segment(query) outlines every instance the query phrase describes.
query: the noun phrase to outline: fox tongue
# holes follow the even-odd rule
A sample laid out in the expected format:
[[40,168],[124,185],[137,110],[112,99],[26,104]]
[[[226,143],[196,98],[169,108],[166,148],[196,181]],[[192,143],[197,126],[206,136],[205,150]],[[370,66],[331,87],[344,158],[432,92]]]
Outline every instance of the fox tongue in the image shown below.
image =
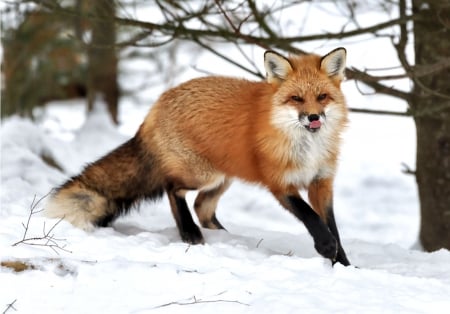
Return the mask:
[[312,129],[316,129],[321,127],[321,122],[319,120],[315,120],[311,122],[310,121],[309,128]]

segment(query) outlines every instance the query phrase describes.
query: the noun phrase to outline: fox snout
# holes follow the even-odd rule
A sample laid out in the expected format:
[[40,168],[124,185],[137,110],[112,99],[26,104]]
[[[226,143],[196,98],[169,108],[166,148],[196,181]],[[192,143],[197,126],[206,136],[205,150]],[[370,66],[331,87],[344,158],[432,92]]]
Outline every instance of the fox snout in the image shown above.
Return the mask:
[[325,116],[322,112],[319,116],[319,114],[311,114],[303,113],[299,115],[299,119],[302,125],[309,131],[314,133],[320,129],[324,121]]

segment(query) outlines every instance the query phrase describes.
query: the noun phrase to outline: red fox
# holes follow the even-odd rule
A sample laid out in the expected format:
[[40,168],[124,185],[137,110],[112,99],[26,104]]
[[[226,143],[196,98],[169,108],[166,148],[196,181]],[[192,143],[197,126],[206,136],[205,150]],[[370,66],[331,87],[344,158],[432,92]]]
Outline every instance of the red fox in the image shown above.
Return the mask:
[[[163,93],[148,114],[134,137],[102,158],[86,167],[82,172],[54,190],[46,207],[48,217],[62,217],[76,226],[86,229],[107,225],[138,202],[145,199],[156,200],[166,193],[182,240],[192,244],[205,243],[201,231],[194,221],[185,200],[185,192],[192,190],[199,191],[194,203],[194,208],[202,227],[214,229],[224,229],[215,214],[218,200],[234,178],[261,185],[269,190],[284,207],[302,221],[311,235],[319,254],[343,265],[350,265],[340,241],[332,206],[333,179],[335,175],[341,133],[347,122],[347,108],[340,84],[345,75],[346,49],[338,48],[323,56],[313,54],[286,58],[273,51],[266,51],[263,58],[268,80],[257,82],[241,79],[215,76],[193,79]],[[301,197],[298,191],[303,188],[307,189],[311,207]]]

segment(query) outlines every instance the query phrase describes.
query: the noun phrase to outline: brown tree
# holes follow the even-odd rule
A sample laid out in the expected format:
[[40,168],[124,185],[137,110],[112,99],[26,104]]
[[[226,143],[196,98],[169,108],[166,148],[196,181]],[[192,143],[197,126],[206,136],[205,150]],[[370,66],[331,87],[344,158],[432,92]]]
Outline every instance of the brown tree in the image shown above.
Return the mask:
[[99,95],[106,103],[112,119],[117,125],[118,121],[118,111],[119,89],[117,78],[117,69],[118,63],[115,45],[116,40],[115,21],[115,2],[108,0],[89,0],[88,15],[96,17],[91,19],[92,38],[88,47],[88,74],[87,78],[88,94],[88,109],[90,112],[93,108],[94,102]]
[[74,32],[74,19],[57,15],[48,10],[16,6],[5,12],[2,18],[2,22],[8,17],[15,20],[18,24],[12,28],[8,23],[2,23],[2,40],[3,49],[2,72],[2,117],[15,114],[31,117],[33,108],[52,100],[82,97],[86,95],[85,76],[86,65],[83,59],[83,49],[67,35]]
[[[431,251],[443,248],[450,249],[450,68],[448,64],[450,52],[450,2],[439,0],[413,0],[413,12],[415,16],[414,27],[414,46],[416,67],[428,68],[446,61],[447,65],[428,75],[417,77],[413,74],[414,88],[409,103],[413,113],[417,131],[417,165],[416,174],[421,206],[421,217],[420,240],[424,248]],[[406,70],[410,71],[408,65],[405,65]]]
[[[107,104],[113,121],[117,124],[119,89],[117,81],[117,68],[115,18],[115,2],[106,0],[74,0],[65,2],[65,6],[55,10],[56,1],[49,1],[52,7],[34,5],[29,1],[10,3],[1,19],[3,31],[2,42],[4,49],[2,68],[4,83],[2,87],[2,116],[14,114],[32,116],[33,108],[52,100],[88,97],[88,110],[92,109],[94,100],[99,94]],[[16,21],[6,21],[7,17]],[[88,37],[90,33],[90,39],[86,40],[82,37]]]

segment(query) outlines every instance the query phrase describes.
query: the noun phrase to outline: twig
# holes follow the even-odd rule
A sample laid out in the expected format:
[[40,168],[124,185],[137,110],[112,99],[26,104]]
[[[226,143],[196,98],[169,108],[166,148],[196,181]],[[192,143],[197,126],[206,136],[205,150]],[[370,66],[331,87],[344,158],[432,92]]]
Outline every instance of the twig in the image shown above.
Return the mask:
[[256,248],[259,248],[260,244],[262,243],[264,239],[262,238],[261,238],[256,245]]
[[216,5],[218,6],[219,10],[224,17],[231,28],[232,30],[231,37],[236,37],[241,39],[248,43],[256,44],[257,45],[267,50],[270,49],[269,45],[257,39],[249,34],[246,34],[241,32],[241,28],[244,22],[247,21],[248,17],[242,21],[239,25],[239,27],[236,27],[231,19],[228,15],[224,8],[222,6],[219,0],[215,0]]
[[406,92],[401,91],[390,86],[384,85],[375,80],[374,80],[372,76],[364,72],[358,70],[354,68],[351,69],[346,69],[346,75],[347,79],[351,79],[362,82],[366,85],[372,88],[375,92],[384,94],[396,97],[404,100],[409,101],[413,94]]
[[411,170],[413,169],[408,165],[406,163],[402,162],[401,164],[403,168],[402,171],[405,174],[412,175],[416,175],[416,171],[415,170]]
[[387,110],[375,110],[369,109],[353,108],[349,108],[349,111],[355,113],[375,114],[380,115],[400,116],[404,117],[408,117],[412,115],[412,113],[408,111],[403,112]]
[[[59,255],[59,252],[56,250],[66,251],[64,252],[72,253],[71,251],[65,248],[66,244],[61,245],[59,242],[66,242],[66,239],[61,239],[55,238],[54,234],[50,234],[55,228],[64,218],[64,217],[58,220],[48,231],[45,231],[45,221],[44,223],[43,232],[43,236],[25,238],[25,237],[21,240],[13,244],[12,246],[16,246],[19,244],[23,244],[33,246],[40,246],[47,247],[53,250],[57,254]],[[26,232],[29,230],[27,228]],[[35,242],[40,241],[42,242]]]
[[14,300],[14,301],[8,304],[7,305],[6,309],[3,312],[3,314],[7,313],[10,309],[14,309],[12,310],[17,311],[17,310],[14,306],[15,302],[16,304],[17,299]]
[[241,302],[237,300],[227,300],[223,299],[211,300],[207,300],[197,299],[195,295],[187,300],[193,300],[191,301],[175,301],[163,304],[152,308],[153,309],[161,308],[170,306],[175,305],[185,306],[186,305],[192,305],[206,303],[234,303],[247,306],[251,306],[249,304]]
[[294,255],[294,252],[291,250],[290,250],[286,253],[282,255],[288,256],[289,256],[289,257]]
[[16,242],[11,246],[16,246],[22,244],[33,246],[40,246],[47,247],[51,249],[58,255],[58,250],[64,251],[69,253],[73,253],[65,248],[66,244],[61,245],[60,242],[66,242],[66,239],[61,239],[55,238],[55,235],[53,233],[54,230],[65,217],[60,218],[47,232],[46,229],[46,225],[44,221],[43,228],[43,236],[29,237],[28,234],[29,229],[32,216],[42,211],[42,209],[36,211],[36,208],[43,199],[47,197],[51,193],[48,193],[36,201],[36,194],[34,197],[32,202],[30,206],[30,212],[26,224],[22,223],[24,229],[24,233],[22,239]]
[[264,75],[262,74],[258,71],[254,71],[235,61],[228,57],[223,54],[222,54],[215,49],[202,42],[201,40],[197,38],[193,38],[193,41],[200,46],[205,49],[209,51],[220,58],[233,65],[249,73],[262,79],[264,79]]
[[41,197],[36,203],[36,195],[34,195],[32,202],[30,206],[30,213],[28,217],[26,225],[22,223],[22,225],[25,230],[22,241],[23,240],[25,240],[28,231],[31,218],[35,213],[38,213],[42,210],[35,212],[35,210],[38,205],[49,193]]

